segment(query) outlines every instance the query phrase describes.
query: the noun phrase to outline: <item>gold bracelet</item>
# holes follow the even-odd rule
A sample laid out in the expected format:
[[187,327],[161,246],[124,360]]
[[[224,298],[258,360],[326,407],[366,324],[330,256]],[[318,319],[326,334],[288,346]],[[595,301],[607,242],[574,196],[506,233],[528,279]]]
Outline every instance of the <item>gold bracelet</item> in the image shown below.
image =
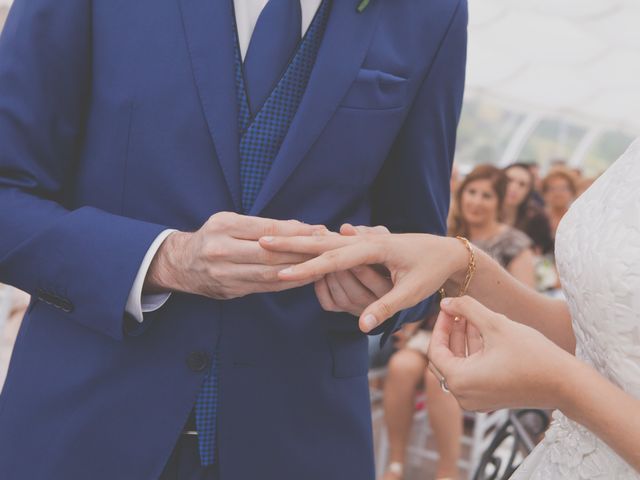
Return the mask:
[[[465,278],[462,284],[458,293],[458,296],[463,296],[467,293],[469,285],[474,274],[476,270],[476,263],[475,254],[472,246],[468,239],[465,238],[465,237],[459,236],[454,237],[459,240],[464,244],[470,255],[469,261]],[[442,301],[442,299],[446,298],[446,293],[444,287],[443,287],[438,290]]]
[[465,278],[461,286],[458,296],[462,296],[466,294],[468,290],[469,285],[474,274],[476,270],[476,263],[475,254],[472,245],[467,238],[460,236],[455,237],[464,244],[470,255],[467,271]]

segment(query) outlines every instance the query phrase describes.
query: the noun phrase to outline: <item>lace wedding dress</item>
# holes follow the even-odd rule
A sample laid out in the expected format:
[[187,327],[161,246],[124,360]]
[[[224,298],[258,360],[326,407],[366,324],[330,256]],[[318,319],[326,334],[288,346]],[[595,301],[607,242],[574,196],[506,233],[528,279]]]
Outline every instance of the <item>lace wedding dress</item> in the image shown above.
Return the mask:
[[[633,396],[640,398],[640,139],[620,158],[576,201],[559,226],[556,243],[556,254],[559,272],[571,312],[577,343],[577,356],[597,370],[609,380]],[[640,479],[640,475],[602,441],[585,428],[556,411],[553,422],[544,439],[511,478],[511,480],[596,480],[621,480]]]

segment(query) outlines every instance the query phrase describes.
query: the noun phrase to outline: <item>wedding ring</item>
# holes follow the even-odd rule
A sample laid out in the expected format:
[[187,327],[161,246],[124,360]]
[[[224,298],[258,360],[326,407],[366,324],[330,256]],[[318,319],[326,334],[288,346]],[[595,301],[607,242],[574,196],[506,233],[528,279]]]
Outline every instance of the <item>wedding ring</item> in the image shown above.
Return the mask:
[[439,381],[441,389],[446,393],[450,393],[446,380],[444,377],[441,377]]

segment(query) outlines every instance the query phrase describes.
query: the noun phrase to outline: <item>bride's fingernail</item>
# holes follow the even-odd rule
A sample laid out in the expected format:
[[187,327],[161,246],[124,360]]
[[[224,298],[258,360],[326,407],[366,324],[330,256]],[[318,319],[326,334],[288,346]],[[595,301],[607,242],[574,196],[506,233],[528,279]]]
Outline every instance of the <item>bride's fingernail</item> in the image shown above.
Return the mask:
[[441,301],[441,305],[445,307],[449,306],[451,302],[451,299],[449,298],[445,298]]
[[268,243],[269,243],[273,242],[274,238],[275,237],[269,236],[264,236],[266,237],[262,237],[262,241]]
[[292,267],[288,267],[288,268],[281,270],[280,273],[285,275],[289,275],[293,273],[293,269]]
[[367,314],[363,320],[364,326],[368,332],[377,326],[377,321],[375,316],[371,314]]

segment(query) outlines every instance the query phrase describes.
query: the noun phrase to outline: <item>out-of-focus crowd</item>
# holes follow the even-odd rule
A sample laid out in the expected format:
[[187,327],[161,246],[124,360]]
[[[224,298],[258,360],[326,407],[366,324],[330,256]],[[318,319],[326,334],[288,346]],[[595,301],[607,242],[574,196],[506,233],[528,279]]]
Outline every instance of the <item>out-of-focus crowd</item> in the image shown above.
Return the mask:
[[[560,284],[554,261],[554,243],[559,223],[577,197],[588,188],[595,179],[585,178],[578,169],[569,169],[563,161],[555,161],[542,179],[537,163],[519,162],[502,169],[489,165],[479,165],[462,178],[455,166],[451,180],[452,203],[448,225],[449,235],[466,237],[477,247],[488,253],[517,279],[532,288],[554,295],[561,295]],[[435,312],[420,323],[407,325],[395,335],[393,346],[373,356],[373,367],[387,366],[387,371],[382,388],[384,416],[389,442],[389,463],[383,480],[399,480],[403,478],[404,462],[410,437],[417,391],[425,388],[425,405],[439,458],[435,478],[442,479],[459,478],[458,463],[461,453],[461,438],[463,434],[463,414],[454,397],[446,393],[440,388],[438,379],[428,370],[426,356],[432,327],[436,316]]]

